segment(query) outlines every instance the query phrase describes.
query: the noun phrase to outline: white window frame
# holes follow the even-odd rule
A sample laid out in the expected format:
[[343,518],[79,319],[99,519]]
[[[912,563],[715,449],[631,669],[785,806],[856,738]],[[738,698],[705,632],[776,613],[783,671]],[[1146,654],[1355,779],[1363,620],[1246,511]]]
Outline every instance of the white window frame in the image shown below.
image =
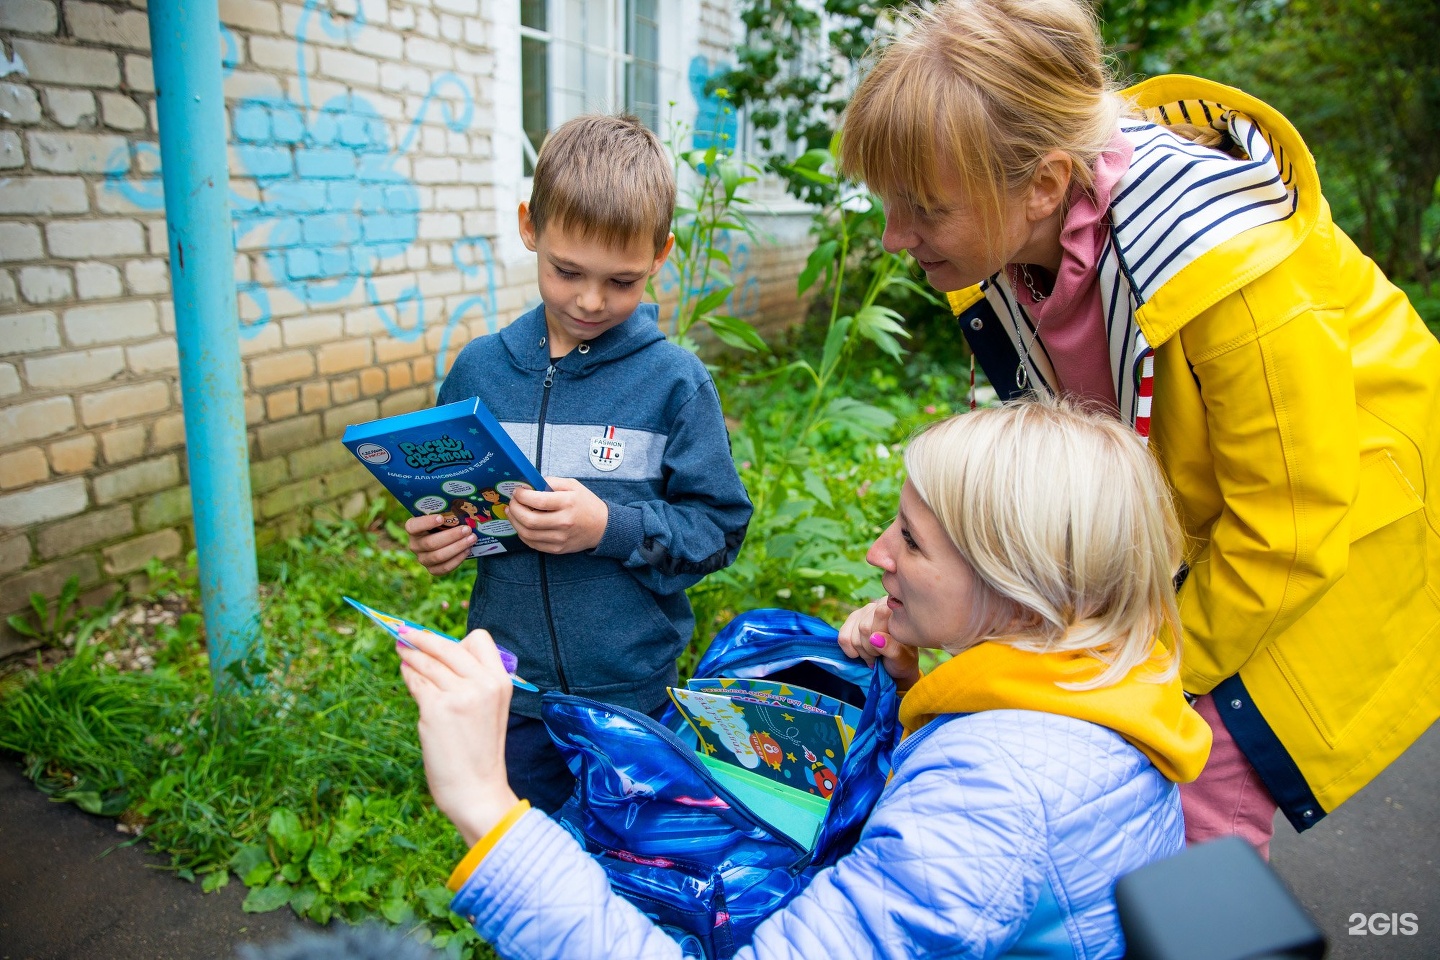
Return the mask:
[[[521,69],[522,38],[546,40],[548,51],[547,130],[580,112],[612,112],[625,108],[626,72],[636,57],[627,51],[626,20],[629,10],[628,0],[547,0],[546,32],[521,25],[520,0],[504,0],[496,6],[496,76],[513,79],[514,86],[501,82],[495,100],[494,168],[498,225],[497,250],[502,261],[513,266],[533,257],[518,239],[512,216],[520,201],[528,200],[533,182],[525,170],[534,148],[524,130],[522,104],[524,80]],[[686,72],[690,57],[699,51],[699,0],[656,0],[658,26],[657,133],[663,137],[672,114],[693,118],[697,106],[688,86]],[[582,49],[585,57],[601,57],[610,62],[604,68],[605,88],[594,92],[566,85],[559,60],[567,50]],[[612,44],[604,46],[565,36],[570,24],[561,20],[567,4],[572,2],[585,18],[603,17]],[[585,98],[578,104],[574,103],[577,92]],[[567,104],[563,96],[567,91],[572,95]]]
[[[583,112],[609,112],[633,108],[626,85],[632,65],[642,62],[630,48],[629,27],[632,0],[543,0],[547,8],[546,31],[517,24],[519,38],[543,42],[547,53],[546,130],[550,129]],[[685,84],[684,66],[678,62],[678,22],[690,3],[655,0],[657,27],[657,60],[653,61],[658,74],[653,116],[641,116],[663,134],[669,99],[680,100]],[[521,148],[533,164],[533,144]],[[607,43],[589,39],[598,33]]]

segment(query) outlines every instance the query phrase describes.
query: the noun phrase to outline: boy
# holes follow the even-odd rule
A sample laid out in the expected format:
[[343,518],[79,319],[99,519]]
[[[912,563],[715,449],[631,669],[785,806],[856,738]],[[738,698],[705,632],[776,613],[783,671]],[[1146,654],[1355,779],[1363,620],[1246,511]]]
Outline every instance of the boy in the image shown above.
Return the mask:
[[[633,116],[589,116],[574,118],[550,134],[538,156],[530,202],[518,206],[520,238],[537,256],[541,305],[498,333],[474,340],[460,353],[438,396],[440,404],[478,395],[533,461],[553,490],[515,489],[506,515],[522,540],[533,549],[478,559],[467,627],[486,629],[518,655],[523,675],[542,689],[578,694],[648,713],[660,709],[677,678],[676,659],[691,637],[695,620],[683,590],[736,559],[752,509],[736,472],[715,386],[699,360],[661,335],[656,305],[639,303],[647,280],[660,270],[675,239],[669,230],[675,199],[674,172],[656,137]],[[541,721],[539,695],[516,690],[506,733],[506,765],[517,794],[550,813],[572,794],[574,780]],[[409,548],[434,576],[451,572],[463,562],[475,536],[466,526],[438,530],[434,516],[408,520]]]

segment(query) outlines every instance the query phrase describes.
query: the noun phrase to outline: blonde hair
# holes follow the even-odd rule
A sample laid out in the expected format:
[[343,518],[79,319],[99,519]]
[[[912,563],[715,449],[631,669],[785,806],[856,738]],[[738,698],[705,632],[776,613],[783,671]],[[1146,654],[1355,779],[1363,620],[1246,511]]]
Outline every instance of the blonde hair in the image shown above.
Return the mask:
[[943,170],[955,171],[986,229],[986,239],[994,236],[1010,196],[1030,183],[1046,153],[1059,150],[1073,159],[1072,178],[1085,189],[1093,188],[1094,165],[1117,131],[1118,121],[1130,108],[1117,91],[1107,65],[1094,12],[1081,0],[950,0],[926,9],[912,6],[899,16],[895,33],[872,48],[873,64],[850,102],[843,121],[839,161],[841,171],[887,199],[902,199],[928,208],[939,204],[936,188]]
[[609,247],[627,246],[637,236],[651,237],[656,253],[663,249],[669,234],[676,198],[676,185],[672,166],[658,138],[633,115],[580,115],[560,125],[544,139],[535,167],[528,213],[538,236],[553,221],[577,232],[580,239],[597,241]]
[[1165,480],[1139,436],[1111,416],[1061,401],[1035,398],[942,420],[912,439],[904,458],[911,484],[936,517],[975,576],[977,599],[970,612],[970,635],[956,639],[962,647],[991,639],[1036,652],[1085,651],[1106,665],[1096,678],[1072,687],[1082,689],[1111,685],[1151,658],[1156,636],[1166,642],[1168,655],[1149,676],[1168,680],[1178,670],[1179,618],[1173,580],[1182,558],[1183,537]]

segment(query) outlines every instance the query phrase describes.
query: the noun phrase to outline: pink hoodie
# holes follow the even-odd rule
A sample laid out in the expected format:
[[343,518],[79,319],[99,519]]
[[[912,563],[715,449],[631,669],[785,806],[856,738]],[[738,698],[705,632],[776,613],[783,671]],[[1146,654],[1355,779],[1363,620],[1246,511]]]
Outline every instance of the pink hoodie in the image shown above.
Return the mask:
[[1110,228],[1107,216],[1113,188],[1130,166],[1133,148],[1129,140],[1118,133],[1096,162],[1094,193],[1076,184],[1071,191],[1069,206],[1061,231],[1062,260],[1051,293],[1037,302],[1012,269],[1011,284],[1018,299],[1037,325],[1038,333],[1065,394],[1090,401],[1119,413],[1111,372],[1095,264]]

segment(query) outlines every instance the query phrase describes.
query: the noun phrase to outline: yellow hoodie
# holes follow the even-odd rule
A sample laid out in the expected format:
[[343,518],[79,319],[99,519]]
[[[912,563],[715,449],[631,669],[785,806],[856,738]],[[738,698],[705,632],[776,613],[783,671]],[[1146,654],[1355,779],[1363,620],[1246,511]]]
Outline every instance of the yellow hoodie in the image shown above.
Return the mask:
[[[1154,668],[1148,663],[1137,666],[1118,683],[1097,689],[1071,690],[1057,684],[1083,682],[1098,673],[1104,665],[1085,652],[1032,653],[1001,642],[985,642],[964,651],[927,674],[903,697],[899,716],[907,736],[940,715],[1005,709],[1028,710],[1072,717],[1114,730],[1149,758],[1170,781],[1180,783],[1194,781],[1205,764],[1211,747],[1211,732],[1206,722],[1186,703],[1178,677],[1160,683],[1146,677]],[[1162,658],[1165,649],[1157,642],[1153,656]]]

